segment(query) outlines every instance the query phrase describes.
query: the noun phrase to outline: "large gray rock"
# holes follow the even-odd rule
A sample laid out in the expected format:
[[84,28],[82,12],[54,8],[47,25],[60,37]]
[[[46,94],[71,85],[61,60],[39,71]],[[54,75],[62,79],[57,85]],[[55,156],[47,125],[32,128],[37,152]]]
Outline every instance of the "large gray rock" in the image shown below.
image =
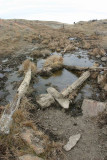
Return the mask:
[[43,160],[43,159],[37,156],[31,155],[32,154],[27,154],[22,156],[21,157],[20,155],[19,160]]
[[48,93],[52,95],[57,102],[58,102],[60,106],[66,109],[70,108],[69,107],[70,101],[62,96],[62,94],[58,92],[55,88],[51,87],[50,86],[47,90]]
[[43,108],[46,108],[52,105],[55,101],[53,97],[52,98],[51,94],[43,94],[39,95],[36,99],[37,103]]
[[69,140],[65,146],[63,147],[65,151],[70,151],[76,144],[79,140],[81,136],[82,135],[78,134],[76,135],[70,136]]
[[89,99],[84,99],[82,106],[83,114],[83,116],[89,117],[93,117],[98,115],[100,113],[104,111],[107,107],[107,103],[96,101]]

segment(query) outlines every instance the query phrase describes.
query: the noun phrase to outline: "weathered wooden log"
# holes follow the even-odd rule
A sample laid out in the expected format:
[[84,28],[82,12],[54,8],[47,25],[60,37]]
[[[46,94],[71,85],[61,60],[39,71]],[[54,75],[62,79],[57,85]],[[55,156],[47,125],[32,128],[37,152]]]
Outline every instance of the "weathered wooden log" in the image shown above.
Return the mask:
[[17,99],[16,97],[18,96],[16,95],[15,99],[10,103],[9,107],[6,108],[3,113],[0,119],[0,133],[5,134],[9,134],[10,128],[10,126],[12,122],[12,116],[15,111],[16,111],[16,107],[17,109],[20,103],[20,98]]
[[87,71],[85,70],[94,71],[99,71],[106,70],[107,72],[107,67],[93,67],[95,66],[91,67],[83,67],[77,66],[73,66],[69,65],[71,66],[65,65],[64,64],[64,68],[70,71]]
[[17,93],[14,98],[12,102],[10,104],[4,111],[0,119],[0,132],[3,134],[9,134],[10,130],[10,126],[12,121],[12,117],[14,113],[18,108],[19,107],[21,98],[24,96],[27,91],[28,88],[30,83],[31,77],[31,73],[32,63],[29,63],[29,66],[27,72],[25,73],[25,77],[18,89],[17,92]]
[[25,94],[29,86],[31,78],[31,66],[26,73],[25,77],[23,81],[19,87],[17,91],[18,92],[18,96],[21,97]]
[[62,92],[63,97],[66,97],[70,94],[75,90],[79,88],[90,76],[90,72],[88,71],[87,71],[83,73],[80,78],[77,79],[73,84],[63,91]]
[[69,108],[70,103],[69,99],[63,97],[61,93],[58,92],[55,88],[51,87],[50,86],[47,90],[48,93],[51,94],[58,103],[62,108],[67,109]]

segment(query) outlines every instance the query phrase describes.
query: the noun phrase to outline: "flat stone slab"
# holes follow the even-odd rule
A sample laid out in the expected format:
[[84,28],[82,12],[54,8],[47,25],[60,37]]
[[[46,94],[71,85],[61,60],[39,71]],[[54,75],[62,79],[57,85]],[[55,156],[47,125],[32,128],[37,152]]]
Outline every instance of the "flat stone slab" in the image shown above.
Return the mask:
[[56,100],[62,108],[67,109],[69,108],[70,101],[67,99],[59,98],[58,100],[56,97]]
[[19,160],[43,160],[43,159],[37,156],[31,155],[32,154],[27,154],[22,156],[21,157],[20,155]]
[[69,151],[76,145],[79,140],[81,136],[81,134],[77,134],[77,135],[70,136],[69,140],[65,146],[62,148],[66,151]]
[[29,144],[29,147],[33,149],[36,154],[38,155],[42,153],[44,153],[45,147],[43,139],[39,136],[41,135],[36,135],[35,131],[32,129],[28,128],[24,128],[21,134],[21,138],[25,141],[28,146]]
[[51,94],[43,94],[39,95],[36,99],[37,103],[43,108],[46,108],[51,106],[55,101],[53,97],[52,98]]
[[104,111],[107,107],[107,103],[96,101],[89,99],[84,99],[82,106],[83,114],[83,116],[89,117],[93,117],[98,115],[100,113]]
[[58,92],[55,88],[51,87],[50,86],[47,90],[47,92],[53,96],[55,100],[59,103],[60,106],[66,109],[70,108],[69,107],[70,101],[66,98],[63,97],[61,93]]

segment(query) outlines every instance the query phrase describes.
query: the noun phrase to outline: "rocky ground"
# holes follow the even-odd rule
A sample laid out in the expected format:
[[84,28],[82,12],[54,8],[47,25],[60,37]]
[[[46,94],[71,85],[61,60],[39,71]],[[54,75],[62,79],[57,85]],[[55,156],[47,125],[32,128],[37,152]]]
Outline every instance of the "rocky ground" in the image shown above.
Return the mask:
[[[13,117],[14,121],[11,127],[11,133],[8,135],[0,135],[0,158],[4,160],[8,159],[31,160],[40,160],[44,159],[48,160],[87,160],[85,159],[94,160],[107,160],[107,154],[106,152],[107,148],[107,104],[107,70],[101,71],[91,72],[91,76],[79,90],[68,97],[74,100],[68,109],[61,108],[61,101],[62,97],[57,98],[50,96],[48,104],[43,101],[44,106],[39,104],[36,98],[41,94],[45,94],[46,99],[46,89],[49,87],[54,87],[60,92],[69,85],[70,85],[84,72],[78,71],[68,72],[66,68],[64,68],[63,63],[67,65],[73,65],[85,67],[88,65],[88,67],[107,67],[107,20],[102,20],[98,21],[94,20],[86,22],[79,22],[73,25],[64,24],[56,22],[17,20],[2,20],[1,18],[0,23],[0,97],[0,114],[2,115],[4,109],[12,99],[22,81],[24,75],[21,70],[21,65],[25,59],[29,59],[37,64],[38,72],[33,75],[32,78],[28,93],[21,103],[20,107]],[[75,146],[67,152],[64,146],[72,135],[80,135],[78,142],[71,142],[76,144]],[[91,99],[90,101],[86,100],[84,105],[84,99]],[[103,102],[97,104],[96,100]],[[45,68],[40,72],[41,67]],[[41,61],[43,61],[44,65],[41,65]]]

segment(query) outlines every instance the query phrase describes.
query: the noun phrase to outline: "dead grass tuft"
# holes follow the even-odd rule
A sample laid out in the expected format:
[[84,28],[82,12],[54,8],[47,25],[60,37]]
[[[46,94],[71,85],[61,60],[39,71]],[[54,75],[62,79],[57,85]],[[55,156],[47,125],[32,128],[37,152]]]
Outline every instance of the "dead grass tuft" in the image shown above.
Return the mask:
[[45,154],[46,159],[51,160],[55,160],[59,159],[63,160],[67,160],[66,156],[62,151],[62,146],[63,144],[56,142],[53,141],[49,144],[48,145],[46,152],[46,156]]
[[64,156],[61,149],[62,145],[58,143],[52,141],[52,142],[50,141],[48,136],[46,135],[36,127],[33,121],[30,117],[29,109],[34,108],[34,105],[30,103],[30,101],[25,97],[21,100],[20,107],[14,114],[13,117],[13,121],[12,125],[10,129],[10,134],[6,135],[0,135],[0,160],[17,160],[19,156],[22,156],[29,153],[30,154],[35,154],[33,149],[27,145],[25,141],[22,140],[21,135],[23,129],[25,128],[29,128],[33,129],[34,132],[36,136],[40,136],[42,140],[43,139],[45,147],[45,152],[41,156],[46,159],[51,160],[55,160],[59,157],[63,160],[64,160]]
[[[3,160],[6,160],[6,158],[10,160],[14,159],[15,160],[16,160],[18,156],[20,156],[24,154],[31,153],[33,153],[33,150],[28,147],[23,141],[20,136],[21,129],[26,126],[26,125],[29,121],[29,126],[32,127],[33,127],[33,125],[31,121],[30,120],[30,115],[28,111],[30,111],[28,110],[34,107],[29,101],[26,97],[24,97],[21,102],[20,107],[14,114],[13,117],[13,122],[10,129],[10,134],[6,135],[0,135],[0,147],[1,145],[0,152],[0,158],[3,157]],[[15,158],[12,158],[13,156]],[[8,154],[7,152],[8,149]],[[9,158],[10,156],[11,158]]]
[[48,57],[45,62],[44,67],[45,68],[49,68],[47,67],[52,68],[57,68],[62,67],[63,63],[63,58],[61,56],[53,55],[49,57]]
[[43,49],[41,50],[34,50],[31,55],[35,58],[35,57],[38,58],[42,57],[46,57],[50,56],[51,51],[48,49]]
[[24,72],[25,74],[28,70],[30,66],[32,71],[34,73],[36,73],[37,69],[36,65],[28,59],[24,61],[22,65],[22,69]]
[[29,61],[28,59],[24,61],[22,65],[23,67],[23,71],[25,72],[29,69],[30,65],[30,59]]

